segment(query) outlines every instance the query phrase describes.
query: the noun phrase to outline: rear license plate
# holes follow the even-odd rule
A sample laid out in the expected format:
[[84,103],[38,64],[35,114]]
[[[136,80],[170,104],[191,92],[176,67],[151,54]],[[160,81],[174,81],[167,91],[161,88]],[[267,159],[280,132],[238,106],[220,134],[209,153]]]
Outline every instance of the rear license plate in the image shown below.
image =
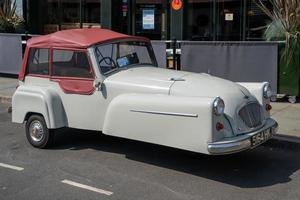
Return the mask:
[[256,146],[261,144],[267,140],[271,138],[272,135],[271,130],[272,129],[267,129],[251,137],[251,146]]

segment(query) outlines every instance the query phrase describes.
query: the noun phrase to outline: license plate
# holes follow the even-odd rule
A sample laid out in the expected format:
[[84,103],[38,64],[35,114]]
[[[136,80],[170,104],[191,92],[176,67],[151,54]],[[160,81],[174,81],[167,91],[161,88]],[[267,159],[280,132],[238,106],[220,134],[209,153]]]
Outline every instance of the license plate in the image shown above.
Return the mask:
[[271,130],[272,129],[267,129],[251,137],[251,146],[256,146],[261,144],[270,138],[271,138],[272,135]]

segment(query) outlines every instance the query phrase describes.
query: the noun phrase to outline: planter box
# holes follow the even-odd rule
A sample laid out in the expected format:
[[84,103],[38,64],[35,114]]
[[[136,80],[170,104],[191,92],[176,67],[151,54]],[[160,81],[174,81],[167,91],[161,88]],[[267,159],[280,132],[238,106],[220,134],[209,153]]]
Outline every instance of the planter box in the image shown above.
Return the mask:
[[15,75],[19,73],[19,70],[21,66],[22,60],[22,39],[20,34],[10,34],[0,33],[0,46],[2,47],[0,50],[0,73],[13,74]]

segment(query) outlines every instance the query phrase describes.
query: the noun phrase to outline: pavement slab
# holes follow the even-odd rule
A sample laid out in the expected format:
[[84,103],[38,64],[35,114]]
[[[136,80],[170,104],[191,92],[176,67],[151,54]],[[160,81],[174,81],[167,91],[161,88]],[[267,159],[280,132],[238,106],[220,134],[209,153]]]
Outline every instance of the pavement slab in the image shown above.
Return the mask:
[[9,103],[11,102],[11,98],[18,85],[18,79],[14,78],[2,77],[0,77],[0,102],[5,103]]
[[272,118],[274,118],[279,124],[279,134],[281,134],[293,136],[300,137],[300,104],[280,103],[272,103],[273,109],[271,113]]

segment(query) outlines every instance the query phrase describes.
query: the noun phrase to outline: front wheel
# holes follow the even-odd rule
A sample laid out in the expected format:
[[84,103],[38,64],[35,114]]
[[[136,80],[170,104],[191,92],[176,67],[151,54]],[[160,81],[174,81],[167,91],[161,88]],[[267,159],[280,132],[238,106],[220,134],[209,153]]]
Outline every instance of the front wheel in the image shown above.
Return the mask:
[[42,116],[38,115],[33,115],[31,116],[30,116],[26,123],[26,135],[27,139],[31,145],[37,148],[45,148],[50,146],[53,140],[53,134],[47,127],[45,120]]

